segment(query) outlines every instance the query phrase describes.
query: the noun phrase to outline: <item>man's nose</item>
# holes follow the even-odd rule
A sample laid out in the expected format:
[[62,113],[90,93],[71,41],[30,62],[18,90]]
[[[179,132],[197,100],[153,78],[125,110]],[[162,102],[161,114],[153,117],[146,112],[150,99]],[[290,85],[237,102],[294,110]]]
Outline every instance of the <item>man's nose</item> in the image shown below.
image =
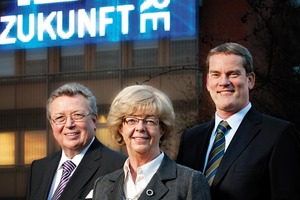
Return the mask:
[[72,126],[74,123],[74,121],[71,116],[67,116],[66,119],[65,127],[66,126]]
[[226,75],[222,75],[220,78],[219,84],[222,85],[228,85],[230,82],[229,77]]

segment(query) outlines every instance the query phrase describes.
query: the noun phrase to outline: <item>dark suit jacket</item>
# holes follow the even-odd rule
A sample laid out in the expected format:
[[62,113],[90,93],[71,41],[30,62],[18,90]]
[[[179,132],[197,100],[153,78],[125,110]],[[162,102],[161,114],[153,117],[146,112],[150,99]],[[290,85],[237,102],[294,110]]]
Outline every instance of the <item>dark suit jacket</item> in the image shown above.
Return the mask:
[[[300,138],[299,131],[292,123],[268,116],[262,114],[251,108],[244,118],[223,157],[214,180],[211,187],[211,191],[212,199],[244,200],[248,199],[250,200],[290,199],[300,199]],[[200,125],[186,131],[182,136],[178,155],[177,162],[202,172],[209,142],[214,125],[214,120]]]
[[[187,200],[210,200],[209,187],[207,182],[205,178],[201,173],[186,167],[178,165],[165,154],[164,158],[158,170],[154,175],[149,183],[146,187],[143,192],[139,198],[139,200],[144,200],[148,199],[155,200],[180,200],[178,199]],[[124,180],[124,173],[123,168],[112,173],[98,179],[95,184],[93,198],[95,200],[122,200],[124,196],[123,188]]]
[[[116,170],[122,167],[126,159],[126,156],[120,153],[114,151],[108,148],[101,143],[96,137],[95,139],[86,153],[82,159],[82,160],[73,174],[64,191],[61,196],[61,200],[84,199],[89,193],[93,188],[94,183],[97,178],[104,175]],[[51,187],[52,181],[56,172],[61,156],[61,151],[60,151],[52,155],[42,159],[34,161],[32,164],[29,178],[27,188],[27,200],[46,200]]]

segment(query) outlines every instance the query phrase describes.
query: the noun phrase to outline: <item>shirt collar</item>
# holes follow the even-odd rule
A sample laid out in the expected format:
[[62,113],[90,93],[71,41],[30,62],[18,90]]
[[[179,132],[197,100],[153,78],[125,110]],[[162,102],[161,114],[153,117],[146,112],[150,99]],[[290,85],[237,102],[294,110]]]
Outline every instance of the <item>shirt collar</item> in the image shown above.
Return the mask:
[[[153,160],[137,168],[137,173],[143,173],[146,181],[149,182],[158,169],[161,164],[164,157],[164,153],[163,151],[160,155]],[[129,158],[126,159],[123,169],[125,174],[125,180],[130,170],[130,166],[129,168],[130,163],[129,162]]]
[[227,121],[229,125],[230,125],[232,129],[238,127],[249,110],[251,109],[252,105],[250,102],[244,108],[227,119],[225,120],[221,118],[215,112],[215,125],[214,130],[216,130],[218,125],[222,120]]
[[[77,166],[79,165],[82,159],[87,151],[91,145],[95,138],[94,136],[91,141],[80,153],[76,155],[71,159],[73,163]],[[62,169],[62,165],[65,161],[70,160],[66,155],[64,151],[62,151],[62,154],[59,165],[58,164],[58,169]]]

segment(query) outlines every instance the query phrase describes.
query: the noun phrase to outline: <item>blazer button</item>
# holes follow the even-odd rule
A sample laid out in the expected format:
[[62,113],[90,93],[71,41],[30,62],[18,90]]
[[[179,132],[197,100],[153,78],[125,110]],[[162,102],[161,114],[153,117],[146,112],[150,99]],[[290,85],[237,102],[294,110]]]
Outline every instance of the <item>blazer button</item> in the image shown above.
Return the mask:
[[146,190],[146,195],[149,196],[153,196],[154,194],[153,190],[149,189]]

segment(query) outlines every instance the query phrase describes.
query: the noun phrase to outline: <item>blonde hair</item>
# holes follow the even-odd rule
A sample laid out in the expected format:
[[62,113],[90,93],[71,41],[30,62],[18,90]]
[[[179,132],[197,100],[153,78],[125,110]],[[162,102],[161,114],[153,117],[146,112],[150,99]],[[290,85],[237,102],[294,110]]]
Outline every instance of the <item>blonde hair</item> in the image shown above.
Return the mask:
[[173,130],[175,121],[175,114],[171,100],[164,93],[157,89],[151,86],[145,85],[133,85],[125,88],[116,96],[111,105],[108,116],[107,121],[108,127],[116,140],[118,144],[125,144],[122,136],[119,132],[119,130],[122,126],[124,116],[135,115],[143,114],[152,115],[158,118],[160,122],[160,127],[164,134],[161,141]]

